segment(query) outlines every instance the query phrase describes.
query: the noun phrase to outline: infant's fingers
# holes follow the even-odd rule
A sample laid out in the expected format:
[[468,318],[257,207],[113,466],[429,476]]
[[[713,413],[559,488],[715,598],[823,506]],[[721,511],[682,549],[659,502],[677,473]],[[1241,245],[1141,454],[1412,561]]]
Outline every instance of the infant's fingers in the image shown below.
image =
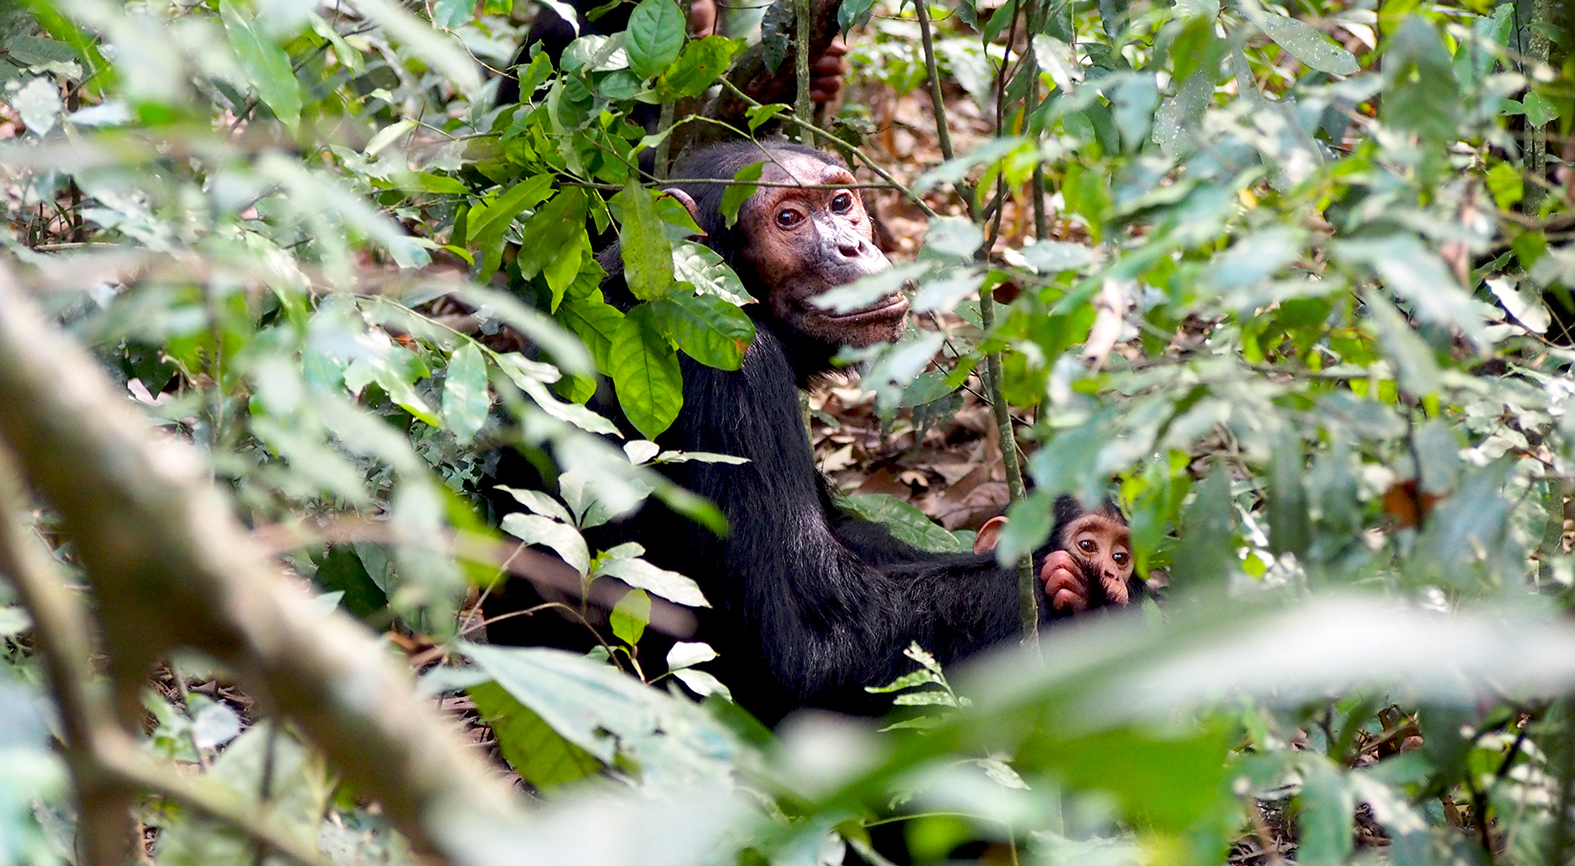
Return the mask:
[[1077,594],[1071,590],[1063,588],[1056,591],[1052,597],[1052,607],[1057,610],[1069,609],[1073,612],[1081,612],[1087,609],[1087,602],[1086,598]]

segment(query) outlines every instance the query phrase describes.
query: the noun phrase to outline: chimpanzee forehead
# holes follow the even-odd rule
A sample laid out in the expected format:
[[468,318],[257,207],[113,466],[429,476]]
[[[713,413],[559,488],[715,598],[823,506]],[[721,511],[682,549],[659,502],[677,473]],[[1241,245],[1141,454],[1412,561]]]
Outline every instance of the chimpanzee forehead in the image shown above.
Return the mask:
[[807,185],[852,184],[856,180],[845,167],[804,154],[790,153],[777,153],[774,160],[767,160],[761,179],[772,183],[797,182]]

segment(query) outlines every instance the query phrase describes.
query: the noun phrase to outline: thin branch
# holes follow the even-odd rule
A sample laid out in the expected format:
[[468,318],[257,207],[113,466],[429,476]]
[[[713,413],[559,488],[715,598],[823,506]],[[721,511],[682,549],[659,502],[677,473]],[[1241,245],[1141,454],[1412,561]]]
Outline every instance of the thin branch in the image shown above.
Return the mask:
[[53,697],[59,712],[67,764],[72,777],[79,816],[77,836],[80,860],[86,866],[118,866],[130,856],[136,835],[130,812],[131,791],[107,777],[97,757],[101,729],[115,726],[113,713],[103,695],[93,693],[91,657],[91,622],[82,604],[68,591],[56,574],[57,568],[42,550],[41,542],[20,523],[19,515],[29,510],[29,501],[9,450],[0,445],[0,572],[8,576],[21,602],[33,620],[33,637],[50,681]]
[[505,826],[522,814],[511,791],[494,777],[447,721],[416,699],[408,671],[393,665],[373,636],[347,616],[323,613],[306,593],[263,555],[234,517],[231,504],[207,479],[200,456],[178,442],[152,439],[144,420],[119,396],[90,355],[56,328],[18,287],[9,269],[0,269],[0,434],[35,489],[57,509],[94,586],[118,713],[124,725],[141,718],[141,691],[153,662],[183,647],[198,649],[230,668],[247,691],[287,714],[363,794],[376,800],[417,851],[439,861],[464,859],[476,821]]

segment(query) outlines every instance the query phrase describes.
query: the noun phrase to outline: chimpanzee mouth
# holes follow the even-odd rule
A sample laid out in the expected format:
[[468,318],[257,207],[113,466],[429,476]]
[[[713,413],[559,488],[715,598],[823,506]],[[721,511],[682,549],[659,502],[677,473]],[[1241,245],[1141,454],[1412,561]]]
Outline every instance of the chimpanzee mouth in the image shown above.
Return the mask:
[[881,319],[895,317],[906,313],[908,306],[907,298],[902,293],[895,293],[868,307],[840,314],[822,313],[825,319],[841,322],[845,321],[856,322],[865,319]]

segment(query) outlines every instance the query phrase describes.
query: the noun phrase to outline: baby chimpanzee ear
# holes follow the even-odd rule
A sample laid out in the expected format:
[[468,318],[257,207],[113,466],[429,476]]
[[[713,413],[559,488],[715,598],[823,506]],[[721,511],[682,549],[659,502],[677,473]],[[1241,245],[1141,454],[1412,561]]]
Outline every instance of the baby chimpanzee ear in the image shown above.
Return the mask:
[[683,190],[676,187],[668,187],[662,191],[663,194],[670,196],[685,206],[689,212],[696,225],[700,225],[700,218],[699,207],[693,198]]
[[1008,519],[1003,515],[998,515],[988,520],[979,530],[975,538],[973,546],[973,553],[982,554],[994,550],[998,542],[1000,534],[1006,525]]

